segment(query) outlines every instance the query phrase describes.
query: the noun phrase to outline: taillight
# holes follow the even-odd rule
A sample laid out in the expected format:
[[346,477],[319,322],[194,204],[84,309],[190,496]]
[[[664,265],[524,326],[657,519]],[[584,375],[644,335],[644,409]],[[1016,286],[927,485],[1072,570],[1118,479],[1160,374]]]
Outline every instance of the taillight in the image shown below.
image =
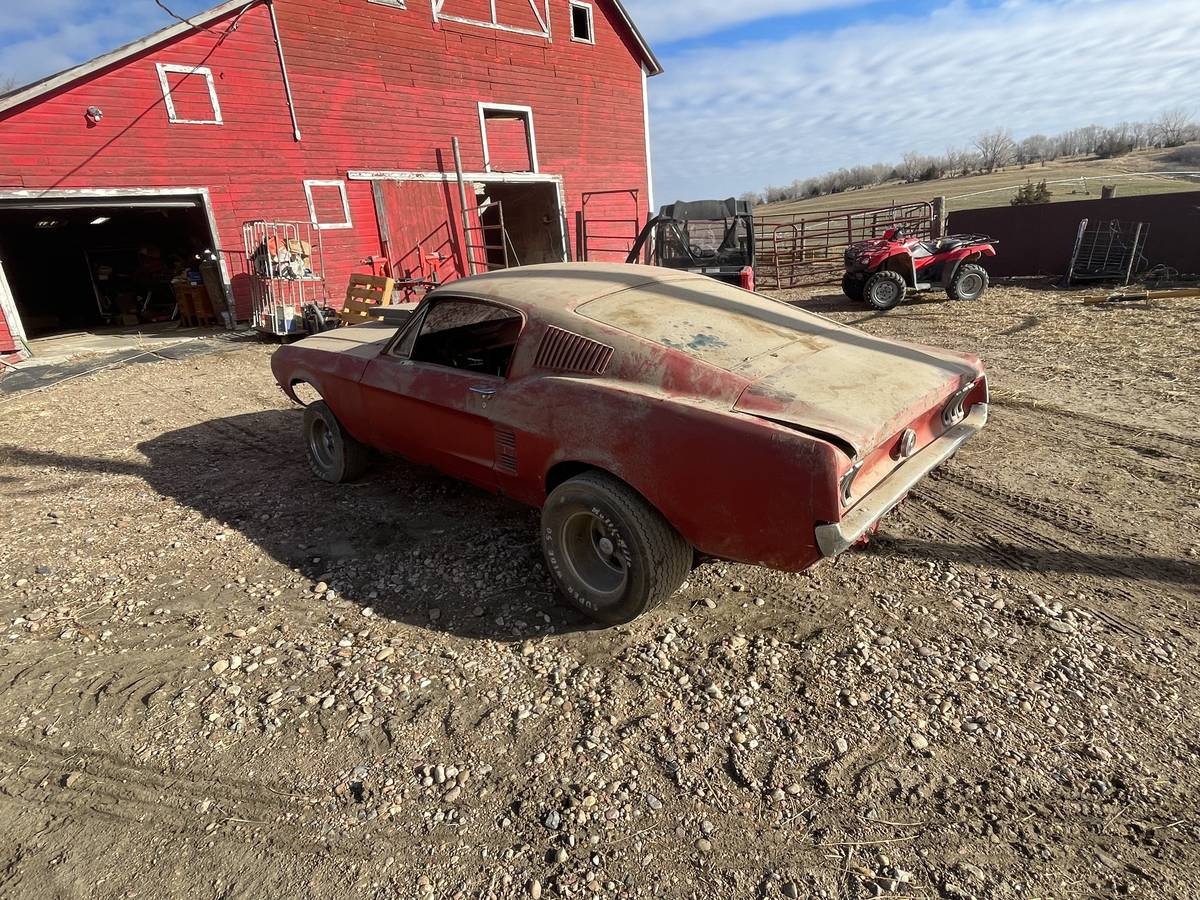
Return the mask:
[[843,505],[848,506],[851,501],[854,481],[862,468],[865,460],[858,460],[846,473],[841,480],[840,487],[841,498]]
[[954,394],[947,403],[943,410],[942,417],[943,424],[948,428],[965,419],[965,402],[980,383],[976,380],[964,387]]
[[743,289],[753,292],[755,289],[755,277],[753,267],[748,266],[741,269],[739,276],[739,286]]

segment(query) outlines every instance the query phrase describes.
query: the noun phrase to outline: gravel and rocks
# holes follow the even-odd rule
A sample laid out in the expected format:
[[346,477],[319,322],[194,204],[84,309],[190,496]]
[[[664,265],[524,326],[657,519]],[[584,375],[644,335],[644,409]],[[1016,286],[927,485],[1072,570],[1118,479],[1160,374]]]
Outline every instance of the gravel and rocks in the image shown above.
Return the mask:
[[535,513],[398,461],[382,461],[362,483],[337,488],[312,481],[300,454],[299,417],[269,379],[267,347],[250,345],[183,361],[110,370],[0,404],[0,766],[0,897],[638,898],[1182,898],[1200,895],[1200,685],[1196,680],[1200,567],[1200,445],[1192,428],[1200,394],[1195,354],[1163,368],[1184,313],[1178,308],[1086,312],[1077,295],[998,287],[982,304],[912,303],[883,318],[818,292],[808,305],[874,332],[975,350],[992,364],[993,420],[987,432],[889,518],[870,547],[797,576],[708,561],[665,607],[624,628],[596,629],[556,601],[538,551]]

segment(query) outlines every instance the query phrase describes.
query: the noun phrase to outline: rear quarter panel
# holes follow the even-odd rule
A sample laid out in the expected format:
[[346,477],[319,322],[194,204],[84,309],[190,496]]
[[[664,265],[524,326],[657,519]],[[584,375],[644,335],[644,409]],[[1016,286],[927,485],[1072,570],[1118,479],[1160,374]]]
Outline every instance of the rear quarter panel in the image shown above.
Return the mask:
[[518,432],[517,473],[502,479],[505,492],[538,507],[545,499],[546,474],[560,462],[582,463],[609,472],[634,487],[667,518],[693,546],[707,555],[799,572],[820,558],[813,531],[817,523],[837,520],[837,450],[818,440],[709,404],[642,389],[618,381],[565,377],[543,377],[526,380],[509,411]]

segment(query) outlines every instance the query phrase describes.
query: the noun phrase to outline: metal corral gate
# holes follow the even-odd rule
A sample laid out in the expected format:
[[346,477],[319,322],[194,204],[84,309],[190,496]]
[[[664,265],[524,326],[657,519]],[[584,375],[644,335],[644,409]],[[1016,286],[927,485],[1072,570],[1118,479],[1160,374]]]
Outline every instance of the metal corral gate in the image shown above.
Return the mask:
[[935,213],[932,201],[882,207],[836,210],[832,211],[756,217],[756,282],[760,288],[782,289],[833,280],[841,276],[845,248],[856,242],[881,237],[886,230],[899,226],[907,235],[928,239],[935,236]]
[[1073,253],[1066,279],[1068,285],[1081,281],[1118,281],[1123,285],[1129,284],[1135,274],[1145,267],[1143,251],[1151,227],[1146,223],[1125,223],[1115,220],[1097,222],[1089,228],[1089,220],[1085,218],[1080,222]]

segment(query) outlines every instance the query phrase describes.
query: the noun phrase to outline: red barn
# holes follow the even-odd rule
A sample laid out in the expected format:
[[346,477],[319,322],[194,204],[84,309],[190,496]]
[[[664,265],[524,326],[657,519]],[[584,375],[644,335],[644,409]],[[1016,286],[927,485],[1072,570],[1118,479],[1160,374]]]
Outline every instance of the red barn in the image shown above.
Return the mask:
[[[477,268],[562,260],[589,251],[581,227],[584,210],[595,222],[590,250],[625,246],[652,204],[645,80],[662,69],[619,0],[233,0],[104,56],[0,97],[0,356],[43,334],[170,317],[173,284],[211,250],[219,262],[207,268],[239,320],[248,318],[256,251],[242,231],[249,220],[302,223],[303,257],[328,298],[338,306],[352,273],[386,272],[396,278],[449,280]],[[456,138],[461,147],[461,171],[452,156]]]

